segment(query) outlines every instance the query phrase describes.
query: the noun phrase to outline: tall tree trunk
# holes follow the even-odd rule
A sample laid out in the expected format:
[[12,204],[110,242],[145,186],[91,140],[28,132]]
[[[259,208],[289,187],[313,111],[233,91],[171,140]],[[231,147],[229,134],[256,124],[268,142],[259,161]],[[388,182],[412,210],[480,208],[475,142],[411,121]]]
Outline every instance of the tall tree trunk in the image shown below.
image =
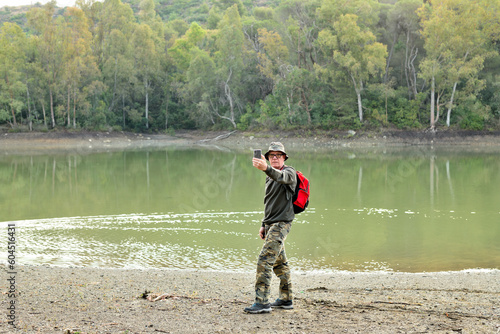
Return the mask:
[[53,104],[53,97],[52,86],[51,88],[49,84],[49,90],[50,102],[51,120],[52,128],[55,128],[55,120]]
[[440,116],[440,110],[441,104],[440,106],[440,101],[442,94],[442,92],[438,92],[437,94],[436,103],[436,113],[434,121],[436,124],[439,120]]
[[10,87],[9,83],[8,76],[6,76],[6,81],[8,88],[9,86],[9,91],[11,103],[11,111],[13,119],[13,125],[16,126],[17,126],[16,118],[15,114],[14,105],[14,95]]
[[357,94],[358,108],[359,118],[360,122],[363,122],[363,117],[362,104],[361,95],[359,91],[357,91],[356,94]]
[[226,117],[232,124],[235,129],[236,127],[234,110],[234,104],[232,96],[231,91],[229,84],[230,79],[232,75],[232,71],[231,69],[227,80],[225,83],[225,94],[227,99],[228,99],[230,106],[230,117]]
[[448,128],[450,125],[450,121],[452,106],[453,106],[454,96],[456,91],[457,83],[459,82],[455,82],[453,88],[451,97],[449,103],[447,113],[447,115],[446,124]]
[[30,98],[29,88],[27,82],[26,84],[27,95],[28,113],[28,118],[29,130],[31,131],[33,130],[32,123],[31,111]]
[[386,83],[384,88],[385,94],[385,114],[386,118],[385,119],[386,123],[388,123],[388,87]]
[[126,114],[124,100],[124,94],[122,94],[122,108],[123,124],[123,129],[125,129],[126,123]]
[[234,120],[235,119],[234,114],[234,106],[230,88],[230,87],[227,81],[225,85],[225,93],[230,105],[230,117],[226,117],[232,124],[234,128],[236,128],[236,124]]
[[76,129],[76,110],[77,94],[76,89],[75,87],[74,93],[74,97],[73,102],[74,100],[73,109],[73,128]]
[[405,69],[405,77],[407,85],[409,96],[410,101],[411,99],[411,87],[409,75],[409,58],[410,60],[409,50],[408,46],[409,46],[410,33],[411,32],[407,31],[406,36],[405,59],[404,63]]
[[113,110],[115,102],[116,91],[117,79],[117,58],[115,58],[115,66],[114,81],[112,97],[112,100],[108,109],[110,112]]
[[434,116],[435,108],[435,78],[436,77],[432,76],[431,83],[431,111],[430,109],[431,117],[430,122],[431,130],[434,131],[435,129],[435,114]]
[[168,128],[168,117],[169,113],[168,112],[169,99],[168,90],[166,93],[166,98],[165,115],[165,130],[169,129]]
[[44,126],[47,127],[46,112],[45,107],[43,101],[41,103],[43,115],[44,122]]
[[149,104],[149,100],[148,83],[146,78],[144,83],[145,87],[145,108],[146,126],[147,130],[149,127],[149,120],[148,116],[149,110],[148,111]]
[[415,48],[415,49],[414,53],[412,48],[412,52],[413,56],[410,60],[410,70],[412,86],[413,90],[414,97],[415,99],[418,93],[417,86],[417,73],[415,67],[414,62],[418,54],[418,48]]
[[357,97],[358,109],[358,113],[360,122],[363,122],[363,113],[362,104],[361,93],[363,88],[363,84],[361,79],[360,81],[359,88],[354,77],[351,74],[351,77],[353,81],[354,86]]
[[67,95],[67,123],[68,129],[71,125],[71,120],[70,105],[70,86],[68,86]]

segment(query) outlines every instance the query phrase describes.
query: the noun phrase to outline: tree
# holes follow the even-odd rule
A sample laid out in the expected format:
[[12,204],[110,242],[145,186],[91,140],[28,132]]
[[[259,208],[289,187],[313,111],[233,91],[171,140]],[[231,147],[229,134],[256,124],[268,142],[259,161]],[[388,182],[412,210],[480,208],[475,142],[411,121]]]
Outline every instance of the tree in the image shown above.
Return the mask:
[[[207,67],[209,55],[204,53],[199,47],[204,43],[207,33],[198,23],[193,22],[182,37],[176,39],[172,46],[168,50],[168,56],[172,63],[176,67],[177,72],[171,70],[170,75],[165,75],[166,87],[172,87],[187,105],[188,116],[195,121],[198,126],[205,126],[208,118],[213,123],[212,113],[209,102],[215,99],[213,92],[215,89],[215,81],[208,84],[205,79],[215,80],[216,75],[212,67]],[[201,82],[205,82],[200,86],[197,84]],[[168,67],[168,61],[165,66]],[[168,100],[165,105],[168,106]]]
[[[97,65],[94,58],[91,53],[91,35],[89,31],[88,22],[86,17],[81,9],[70,7],[65,11],[65,33],[67,40],[65,54],[65,70],[63,76],[67,86],[67,126],[71,127],[71,113],[72,115],[72,126],[76,129],[76,110],[79,102],[83,102],[82,87],[85,81],[90,79],[97,74]],[[70,102],[73,98],[73,111],[70,110]]]
[[236,6],[238,13],[242,15],[245,14],[245,8],[241,0],[215,0],[213,5],[222,11],[226,11],[230,8]]
[[[273,80],[273,94],[278,95],[285,95],[285,99],[284,103],[287,107],[288,113],[288,119],[291,121],[296,109],[304,110],[307,116],[307,123],[310,124],[312,120],[311,114],[311,110],[313,91],[311,87],[318,88],[313,85],[315,81],[311,72],[306,69],[290,65],[287,60],[289,58],[288,48],[284,45],[280,36],[274,32],[269,32],[265,29],[259,29],[259,41],[263,46],[263,52],[258,53],[259,61],[258,69],[267,77]],[[276,87],[279,87],[279,92],[276,91]]]
[[44,77],[49,94],[49,103],[51,118],[51,125],[53,129],[56,125],[54,109],[54,96],[61,77],[62,72],[64,68],[63,64],[64,58],[64,44],[57,41],[63,40],[62,35],[63,26],[60,19],[54,20],[55,0],[52,0],[41,8],[33,8],[27,13],[28,23],[34,30],[38,37],[37,41],[38,51],[38,60],[44,73]]
[[193,106],[191,116],[199,126],[203,126],[207,124],[215,124],[212,111],[216,108],[217,90],[216,68],[214,60],[210,57],[208,53],[202,50],[197,47],[193,47],[190,52],[190,64],[186,74],[187,80],[184,97],[184,101]]
[[319,0],[310,1],[288,0],[280,3],[279,7],[276,9],[277,17],[282,26],[281,34],[286,41],[291,54],[290,55],[294,63],[300,68],[304,67],[311,70],[317,61],[317,47],[315,43],[319,31],[318,24],[318,16],[316,13],[321,4]]
[[140,84],[139,85],[139,90],[144,97],[144,108],[145,126],[147,130],[149,127],[149,105],[150,93],[152,89],[152,84],[155,76],[159,71],[160,59],[156,47],[153,32],[147,24],[141,24],[137,26],[132,37],[132,43],[134,48],[134,52],[136,75]]
[[97,59],[98,64],[102,64],[110,57],[109,50],[110,45],[108,39],[110,37],[111,33],[114,29],[121,31],[126,38],[130,41],[133,32],[135,28],[135,19],[132,10],[128,4],[123,4],[121,0],[107,0],[102,3],[97,3],[93,4],[99,7],[95,24],[94,47],[94,55]]
[[[447,104],[440,101],[446,93],[449,98],[446,124],[450,127],[450,116],[458,84],[462,80],[469,82],[477,82],[477,76],[483,65],[485,58],[491,55],[488,51],[487,47],[493,33],[490,25],[485,25],[483,21],[493,22],[487,18],[493,19],[490,13],[485,11],[486,1],[473,2],[465,0],[430,0],[428,5],[421,7],[419,14],[422,20],[422,34],[424,38],[427,54],[421,65],[421,77],[431,82],[430,128],[435,131],[435,126],[440,116],[440,106]],[[499,0],[492,1],[499,10]]]
[[188,29],[183,37],[176,39],[173,46],[168,49],[168,54],[173,60],[175,64],[181,71],[185,71],[189,68],[191,60],[191,49],[199,45],[206,35],[206,31],[198,24],[195,22],[193,22]]
[[408,91],[409,99],[415,99],[418,93],[417,82],[416,60],[419,53],[420,31],[419,18],[417,12],[418,8],[422,7],[423,0],[399,0],[390,10],[388,16],[388,29],[392,37],[392,41],[390,45],[390,49],[384,78],[384,82],[388,82],[389,69],[395,49],[400,42],[401,37],[404,43],[404,62],[402,62],[404,74]]
[[[237,5],[233,5],[227,9],[220,24],[220,29],[218,34],[216,43],[218,50],[216,54],[218,73],[218,84],[221,89],[220,98],[220,103],[214,104],[213,111],[221,118],[230,121],[234,128],[236,128],[236,123],[235,108],[240,107],[238,95],[241,89],[241,82],[243,71],[244,36],[242,30],[241,21]],[[219,111],[219,106],[226,110],[228,114]]]
[[321,0],[321,6],[318,11],[317,15],[324,23],[326,27],[330,27],[343,15],[351,14],[358,16],[358,25],[364,29],[369,29],[374,30],[375,26],[379,20],[378,14],[379,12],[379,3],[375,0]]
[[[21,96],[26,90],[26,86],[23,82],[23,70],[26,58],[24,49],[27,41],[22,29],[16,24],[6,22],[0,28],[0,106],[5,105],[10,111],[12,118],[11,126],[16,127],[17,125],[16,113],[20,112],[24,104]],[[6,112],[2,116],[2,109],[0,109],[0,119],[7,118]]]
[[352,83],[357,97],[358,111],[359,121],[363,122],[363,109],[361,95],[364,89],[365,82],[372,76],[376,75],[385,68],[385,60],[387,56],[387,51],[385,46],[377,42],[375,37],[372,32],[366,29],[362,29],[357,23],[358,16],[352,14],[340,15],[339,20],[334,23],[333,28],[335,35],[328,30],[323,30],[319,33],[318,42],[326,56],[332,60],[327,64],[325,68],[317,69],[328,78],[343,75],[344,80]]
[[258,30],[258,41],[262,46],[262,50],[257,55],[259,59],[259,63],[257,66],[260,72],[265,76],[275,81],[285,77],[288,71],[287,69],[290,65],[288,62],[288,58],[289,54],[288,49],[284,44],[279,34],[275,32],[270,32],[264,28]]

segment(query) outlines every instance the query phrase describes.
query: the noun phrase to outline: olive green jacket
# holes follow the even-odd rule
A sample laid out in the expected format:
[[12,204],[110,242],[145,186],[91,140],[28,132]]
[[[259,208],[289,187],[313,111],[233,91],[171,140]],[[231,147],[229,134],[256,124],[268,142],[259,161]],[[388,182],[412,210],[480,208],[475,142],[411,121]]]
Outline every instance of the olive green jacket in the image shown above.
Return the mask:
[[289,166],[285,166],[280,170],[274,168],[268,165],[268,166],[265,172],[267,176],[266,179],[264,203],[265,204],[264,217],[262,222],[262,226],[282,221],[286,222],[290,222],[295,218],[292,201],[292,197],[296,186],[296,172],[294,168]]

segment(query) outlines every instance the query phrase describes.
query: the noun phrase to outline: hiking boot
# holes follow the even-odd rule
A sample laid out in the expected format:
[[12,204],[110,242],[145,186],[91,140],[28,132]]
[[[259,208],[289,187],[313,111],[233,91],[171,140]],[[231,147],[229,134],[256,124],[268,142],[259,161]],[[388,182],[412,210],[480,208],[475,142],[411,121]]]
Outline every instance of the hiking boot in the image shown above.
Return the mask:
[[269,303],[265,304],[255,303],[250,307],[248,307],[244,309],[245,312],[253,314],[262,313],[270,313],[272,310],[271,306]]
[[291,309],[293,309],[293,302],[290,300],[286,301],[278,298],[275,302],[271,303],[271,307],[274,308]]

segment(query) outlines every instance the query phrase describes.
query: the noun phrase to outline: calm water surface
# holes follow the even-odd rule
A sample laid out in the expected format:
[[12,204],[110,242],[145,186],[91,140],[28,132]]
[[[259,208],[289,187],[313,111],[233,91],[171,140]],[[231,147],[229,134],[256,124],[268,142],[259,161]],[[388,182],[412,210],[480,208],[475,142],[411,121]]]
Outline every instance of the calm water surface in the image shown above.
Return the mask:
[[[7,224],[16,225],[18,263],[127,268],[176,268],[245,271],[253,271],[257,255],[262,243],[257,235],[263,213],[264,174],[251,166],[251,153],[203,148],[177,148],[160,150],[134,151],[80,155],[0,155],[1,244],[7,245]],[[287,241],[287,252],[294,269],[300,271],[375,271],[379,270],[413,272],[458,270],[474,268],[500,268],[500,155],[495,153],[454,152],[422,147],[409,150],[334,150],[318,153],[296,152],[290,149],[291,159],[286,162],[305,173],[311,180],[311,204],[307,211],[297,216]],[[0,260],[6,263],[6,253],[2,252]]]

